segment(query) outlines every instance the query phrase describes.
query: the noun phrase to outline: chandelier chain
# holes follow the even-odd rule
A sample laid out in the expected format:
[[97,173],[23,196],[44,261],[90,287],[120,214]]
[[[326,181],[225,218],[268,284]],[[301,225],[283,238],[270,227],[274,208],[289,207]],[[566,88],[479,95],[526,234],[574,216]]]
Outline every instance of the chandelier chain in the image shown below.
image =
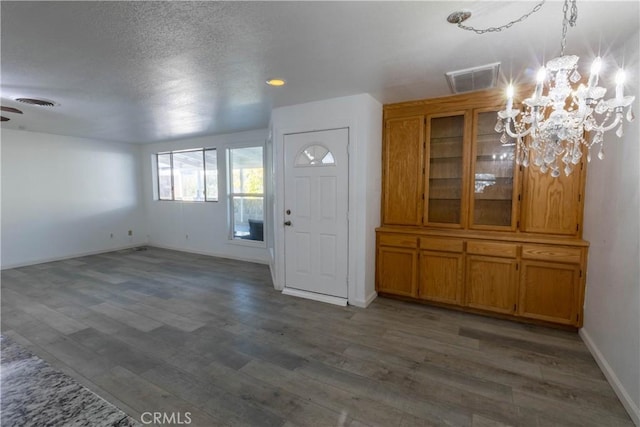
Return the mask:
[[[568,26],[574,27],[576,24],[578,13],[577,9],[576,0],[565,0],[563,7],[563,14],[564,12],[563,23],[560,56],[563,56],[566,45],[566,37]],[[569,3],[571,3],[571,13],[568,17],[569,7]]]
[[[493,32],[499,32],[509,28],[515,24],[523,21],[531,15],[536,12],[542,7],[546,0],[542,0],[541,2],[536,5],[533,9],[519,18],[499,27],[490,27],[483,29],[479,29],[474,27],[468,26],[462,24],[462,18],[457,24],[457,26],[462,29],[475,32],[477,34],[481,34]],[[572,0],[574,4],[575,8],[575,0]],[[577,16],[577,10],[576,13]]]

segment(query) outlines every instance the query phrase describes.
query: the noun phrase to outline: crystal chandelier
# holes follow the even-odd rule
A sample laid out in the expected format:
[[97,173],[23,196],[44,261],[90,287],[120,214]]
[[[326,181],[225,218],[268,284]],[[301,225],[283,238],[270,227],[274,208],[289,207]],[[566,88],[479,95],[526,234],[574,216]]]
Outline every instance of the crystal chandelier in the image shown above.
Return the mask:
[[[602,60],[596,57],[591,67],[589,79],[586,84],[580,82],[582,78],[577,69],[579,57],[574,55],[564,55],[567,25],[574,26],[577,16],[576,0],[565,0],[562,40],[560,56],[548,61],[545,67],[539,69],[535,90],[531,96],[523,101],[523,110],[513,107],[514,88],[511,84],[507,89],[507,100],[505,109],[499,112],[495,131],[502,132],[501,143],[506,144],[513,143],[511,138],[515,138],[517,146],[516,162],[526,167],[532,164],[538,167],[543,174],[549,172],[554,177],[559,177],[561,167],[567,176],[580,161],[583,154],[583,145],[587,151],[587,160],[590,161],[591,147],[600,144],[598,158],[604,158],[603,143],[603,134],[617,127],[616,135],[622,138],[624,118],[626,108],[626,120],[632,121],[634,117],[631,108],[635,96],[624,96],[623,92],[625,77],[625,72],[621,68],[616,75],[615,97],[605,100],[606,89],[598,85],[599,76]],[[571,15],[567,16],[571,6]]]

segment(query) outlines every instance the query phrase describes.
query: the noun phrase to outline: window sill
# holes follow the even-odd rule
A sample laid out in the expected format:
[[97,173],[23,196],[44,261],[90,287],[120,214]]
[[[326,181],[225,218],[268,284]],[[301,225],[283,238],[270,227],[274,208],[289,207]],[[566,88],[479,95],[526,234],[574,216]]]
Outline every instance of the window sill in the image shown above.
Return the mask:
[[266,248],[266,242],[264,241],[251,240],[243,239],[231,239],[227,241],[227,243],[235,245],[242,246],[260,248]]

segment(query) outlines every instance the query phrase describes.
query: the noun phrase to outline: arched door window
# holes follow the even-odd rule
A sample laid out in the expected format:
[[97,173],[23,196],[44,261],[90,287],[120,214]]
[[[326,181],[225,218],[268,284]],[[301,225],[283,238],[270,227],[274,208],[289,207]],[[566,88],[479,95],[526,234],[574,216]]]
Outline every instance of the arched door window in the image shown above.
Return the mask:
[[335,165],[335,160],[333,155],[329,149],[319,144],[310,144],[299,152],[294,163],[296,167],[315,166],[330,166]]

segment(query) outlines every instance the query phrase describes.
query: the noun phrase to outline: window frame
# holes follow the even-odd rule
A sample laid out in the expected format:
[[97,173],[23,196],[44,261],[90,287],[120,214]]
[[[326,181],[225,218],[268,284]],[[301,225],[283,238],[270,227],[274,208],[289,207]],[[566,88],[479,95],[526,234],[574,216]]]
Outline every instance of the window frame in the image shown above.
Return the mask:
[[[265,220],[266,214],[266,163],[265,152],[266,148],[264,142],[255,142],[239,145],[227,146],[225,151],[226,161],[226,167],[228,215],[228,242],[235,244],[251,246],[266,247],[266,229],[267,225]],[[245,149],[247,148],[260,148],[262,151],[262,193],[233,193],[233,161],[232,150]],[[259,240],[242,239],[234,235],[235,223],[234,197],[262,197],[262,203],[263,239]]]
[[[157,201],[166,202],[199,203],[214,202],[218,202],[220,198],[219,183],[219,168],[217,167],[218,157],[217,148],[213,147],[214,148],[201,148],[177,150],[159,152],[155,153],[155,159],[157,186]],[[181,200],[175,198],[174,160],[174,154],[179,153],[188,153],[191,152],[201,152],[202,156],[203,190],[204,200]],[[206,152],[208,151],[213,151],[216,153],[216,157],[217,193],[215,198],[209,198],[207,191],[207,169]],[[160,155],[169,155],[171,187],[171,198],[162,198],[161,194],[159,158]]]

